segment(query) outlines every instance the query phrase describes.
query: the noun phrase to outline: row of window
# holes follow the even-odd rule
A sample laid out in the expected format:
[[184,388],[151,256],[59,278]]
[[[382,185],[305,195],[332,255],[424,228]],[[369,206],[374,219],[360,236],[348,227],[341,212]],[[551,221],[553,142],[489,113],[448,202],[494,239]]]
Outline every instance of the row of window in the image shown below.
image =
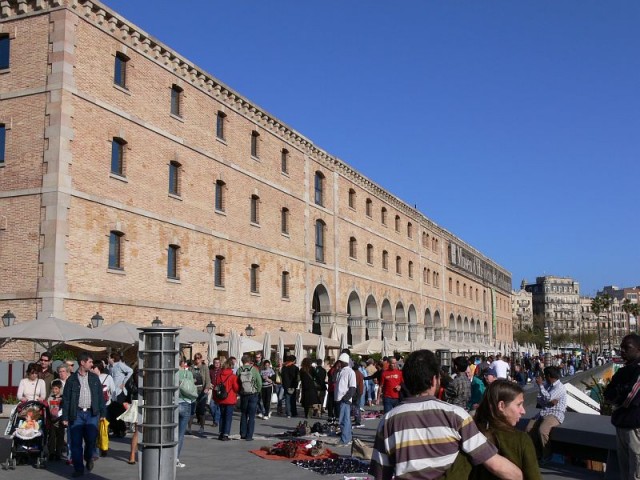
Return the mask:
[[[424,248],[431,248],[434,252],[438,252],[438,239],[429,235],[427,232],[423,232],[422,237],[422,244]],[[356,192],[352,187],[348,193],[348,204],[351,209],[355,210],[357,209]],[[366,198],[365,205],[365,213],[367,217],[372,218],[373,201],[370,198]],[[387,226],[388,222],[388,213],[387,208],[383,206],[380,211],[380,220],[382,225]],[[409,239],[413,239],[413,224],[409,220],[406,227],[406,232]],[[395,231],[400,233],[401,229],[401,217],[396,214],[394,223]]]
[[[470,285],[467,289],[467,284],[462,282],[462,295],[465,299],[467,297],[472,300],[474,299],[474,288]],[[456,295],[460,296],[461,292],[461,282],[456,280],[455,285],[455,291]],[[453,278],[449,276],[448,283],[448,289],[449,293],[453,293]],[[475,287],[475,302],[479,302],[479,289]],[[484,302],[487,299],[483,299]],[[483,292],[483,297],[485,294]],[[500,298],[497,299],[500,300]]]
[[[108,269],[124,271],[123,254],[123,248],[124,236],[123,232],[117,231],[110,231],[109,246]],[[171,280],[180,280],[179,262],[180,245],[169,244],[167,252],[167,278]],[[224,256],[217,255],[214,260],[214,286],[218,288],[225,288],[225,269],[226,261]],[[256,294],[260,294],[260,267],[257,263],[250,266],[250,292]],[[286,271],[281,271],[281,297],[287,299],[289,298],[290,273]]]

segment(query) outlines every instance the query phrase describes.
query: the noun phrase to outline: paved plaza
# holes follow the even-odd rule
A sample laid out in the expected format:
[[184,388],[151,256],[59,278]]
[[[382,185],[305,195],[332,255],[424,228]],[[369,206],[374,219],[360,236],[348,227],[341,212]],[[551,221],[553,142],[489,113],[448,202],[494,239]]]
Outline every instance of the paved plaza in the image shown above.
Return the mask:
[[[290,419],[274,415],[268,420],[256,419],[256,430],[253,441],[249,442],[239,439],[239,411],[234,416],[231,434],[238,439],[223,443],[217,439],[217,430],[212,427],[209,419],[204,436],[186,435],[181,458],[186,467],[177,470],[176,479],[226,478],[231,479],[253,478],[287,480],[323,479],[332,480],[343,479],[345,475],[321,475],[298,467],[287,461],[275,461],[263,460],[248,451],[272,444],[280,440],[276,435],[295,428],[301,417]],[[84,474],[87,480],[109,479],[116,480],[131,480],[137,478],[139,465],[133,466],[128,464],[130,437],[123,439],[112,439],[108,456],[97,461],[93,472]],[[50,462],[45,470],[37,470],[27,465],[19,466],[13,471],[0,471],[0,479],[25,479],[25,475],[42,480],[70,478],[73,468],[62,462]],[[572,479],[590,480],[602,479],[603,475],[580,469],[574,469],[557,466],[543,468],[543,478],[547,480]],[[359,438],[368,443],[372,443],[378,420],[364,420],[364,428],[354,429],[354,438]],[[9,452],[11,440],[3,435],[0,439],[0,461],[4,462]],[[332,450],[341,455],[350,455],[350,448],[326,445]],[[322,437],[328,443],[337,441],[336,437]],[[0,428],[4,431],[7,419],[0,419]],[[311,420],[311,424],[318,420]]]

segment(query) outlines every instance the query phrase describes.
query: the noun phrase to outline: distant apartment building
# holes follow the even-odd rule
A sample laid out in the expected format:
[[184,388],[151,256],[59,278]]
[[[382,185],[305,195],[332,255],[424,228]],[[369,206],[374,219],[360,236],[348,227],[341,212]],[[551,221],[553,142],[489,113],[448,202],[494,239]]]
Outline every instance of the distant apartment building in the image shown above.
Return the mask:
[[606,317],[611,321],[612,339],[614,346],[618,346],[622,338],[628,333],[637,331],[637,318],[624,312],[624,305],[627,300],[631,304],[637,304],[640,300],[640,286],[620,288],[614,285],[602,287],[604,288],[596,293],[600,296],[607,294],[613,299],[608,318],[606,311],[600,314]]
[[512,291],[511,300],[512,312],[513,332],[533,329],[533,304],[532,293],[523,288],[518,291]]
[[578,332],[580,319],[580,306],[579,283],[570,277],[548,276],[536,277],[536,283],[525,285],[525,290],[532,294],[533,315],[544,319],[545,324],[549,326],[553,333],[559,333],[574,334]]

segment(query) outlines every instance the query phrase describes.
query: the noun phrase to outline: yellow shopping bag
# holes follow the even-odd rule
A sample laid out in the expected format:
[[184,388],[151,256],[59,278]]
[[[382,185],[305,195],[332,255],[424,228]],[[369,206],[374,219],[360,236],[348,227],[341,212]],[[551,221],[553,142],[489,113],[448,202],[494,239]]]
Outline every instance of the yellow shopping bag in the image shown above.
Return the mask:
[[108,427],[109,423],[106,418],[101,418],[99,422],[99,428],[97,442],[97,448],[102,451],[107,451],[109,447],[109,442]]

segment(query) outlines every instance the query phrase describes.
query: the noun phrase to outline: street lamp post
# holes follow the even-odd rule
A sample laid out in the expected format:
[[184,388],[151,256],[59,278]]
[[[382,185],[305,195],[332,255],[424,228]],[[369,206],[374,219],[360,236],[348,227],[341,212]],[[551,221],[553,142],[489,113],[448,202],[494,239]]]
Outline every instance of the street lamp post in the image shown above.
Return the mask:
[[98,313],[100,312],[96,312],[96,314],[91,317],[91,326],[92,328],[96,328],[101,327],[104,321],[104,318]]
[[248,325],[245,329],[245,333],[247,337],[253,337],[255,334],[255,330],[249,323]]
[[15,322],[16,316],[10,310],[6,310],[8,311],[3,315],[2,316],[2,322],[4,327],[8,327],[13,325]]

